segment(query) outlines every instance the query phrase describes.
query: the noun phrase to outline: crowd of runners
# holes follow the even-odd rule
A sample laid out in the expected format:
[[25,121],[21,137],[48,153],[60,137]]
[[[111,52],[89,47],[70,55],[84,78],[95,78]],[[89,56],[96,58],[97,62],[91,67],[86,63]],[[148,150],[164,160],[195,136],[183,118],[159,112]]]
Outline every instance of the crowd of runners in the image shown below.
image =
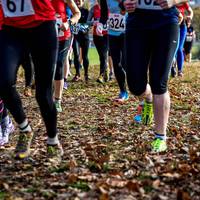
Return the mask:
[[89,63],[88,54],[90,43],[89,34],[91,29],[93,34],[93,41],[98,53],[100,66],[99,75],[96,81],[101,84],[112,79],[114,73],[119,89],[119,95],[113,100],[122,103],[130,98],[128,92],[138,97],[138,107],[134,119],[136,123],[151,124],[154,118],[154,129],[155,137],[151,144],[152,152],[162,152],[167,150],[166,133],[170,108],[170,99],[167,84],[171,72],[174,77],[175,71],[173,63],[177,63],[179,76],[183,76],[183,68],[184,56],[183,49],[185,40],[185,52],[187,61],[191,61],[191,51],[192,43],[195,34],[191,24],[193,13],[191,8],[186,0],[157,0],[153,1],[139,0],[98,0],[89,9],[85,7],[83,0],[29,0],[23,1],[1,0],[0,5],[0,120],[0,146],[9,142],[9,134],[15,130],[8,112],[12,115],[19,129],[19,135],[14,154],[14,158],[21,159],[28,157],[30,153],[30,148],[34,133],[24,111],[20,97],[16,89],[16,78],[19,65],[25,69],[25,86],[24,95],[31,96],[32,86],[36,91],[36,97],[46,129],[47,137],[47,159],[52,162],[60,160],[64,152],[58,138],[57,121],[57,112],[62,112],[62,97],[63,89],[68,89],[68,76],[70,72],[71,56],[73,51],[73,61],[75,69],[75,74],[72,81],[76,82],[81,79],[80,71],[83,65],[85,82],[89,82]]

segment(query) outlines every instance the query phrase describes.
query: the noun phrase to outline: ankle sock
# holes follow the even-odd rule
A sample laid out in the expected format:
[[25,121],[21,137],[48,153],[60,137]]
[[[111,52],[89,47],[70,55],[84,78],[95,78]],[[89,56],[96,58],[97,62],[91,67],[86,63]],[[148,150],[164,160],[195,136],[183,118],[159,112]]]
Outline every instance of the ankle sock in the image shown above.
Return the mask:
[[60,144],[59,143],[58,136],[57,135],[53,138],[48,137],[47,140],[47,144],[52,145]]
[[166,135],[161,134],[157,133],[154,133],[155,135],[156,140],[157,138],[163,140],[167,141],[166,140]]
[[32,130],[30,125],[29,124],[27,119],[25,119],[23,123],[19,124],[20,132],[31,132]]

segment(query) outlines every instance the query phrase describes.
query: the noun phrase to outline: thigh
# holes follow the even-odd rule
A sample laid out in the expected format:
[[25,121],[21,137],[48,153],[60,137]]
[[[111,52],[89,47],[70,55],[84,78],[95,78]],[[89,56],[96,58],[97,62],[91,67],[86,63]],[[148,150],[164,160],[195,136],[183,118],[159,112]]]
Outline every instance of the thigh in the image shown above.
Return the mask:
[[143,83],[143,87],[146,87],[147,79],[148,68],[150,60],[152,50],[151,31],[147,30],[144,30],[137,29],[133,30],[128,30],[126,31],[125,40],[125,46],[126,66],[126,70],[127,74],[128,82],[134,82],[135,84],[142,83]]
[[55,26],[53,21],[48,21],[50,22],[45,22],[41,25],[40,26],[33,29],[30,40],[31,40],[31,42],[30,49],[35,69],[35,75],[36,89],[38,86],[42,87],[46,87],[44,88],[51,86],[55,70],[56,62],[57,59],[58,43],[57,39]]
[[89,39],[83,37],[79,42],[80,46],[82,49],[82,57],[85,58],[83,57],[87,58],[88,57],[89,45],[90,42]]
[[120,61],[120,47],[119,40],[120,42],[119,36],[115,36],[109,35],[109,48],[111,57],[113,61],[113,64],[114,66],[119,65]]
[[7,87],[12,85],[15,84],[16,78],[16,74],[18,66],[19,63],[22,57],[22,54],[24,50],[24,45],[23,41],[22,36],[16,29],[11,29],[7,27],[5,29],[1,31],[0,38],[0,64],[0,86],[3,87]]
[[[162,27],[158,30],[155,31],[154,36],[155,36],[154,41],[154,50],[152,54],[152,57],[150,65],[150,82],[152,86],[152,91],[154,94],[161,93],[158,91],[154,91],[154,88],[161,88],[157,90],[161,90],[165,88],[167,83],[169,73],[176,51],[178,43],[179,34],[179,30],[178,25],[174,24],[170,24],[163,27]],[[165,38],[164,40],[162,39]]]

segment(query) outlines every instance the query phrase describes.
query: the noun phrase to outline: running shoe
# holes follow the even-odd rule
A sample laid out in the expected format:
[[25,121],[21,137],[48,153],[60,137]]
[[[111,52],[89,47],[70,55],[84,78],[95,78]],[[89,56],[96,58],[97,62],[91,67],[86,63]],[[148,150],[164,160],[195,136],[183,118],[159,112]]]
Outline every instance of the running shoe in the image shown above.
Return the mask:
[[47,157],[48,161],[54,164],[59,164],[61,162],[63,154],[64,154],[63,149],[61,144],[59,143],[60,144],[52,145],[47,144]]
[[104,75],[102,74],[101,73],[96,81],[99,83],[104,83]]
[[183,77],[183,72],[182,71],[178,71],[178,75],[179,77]]
[[85,82],[88,83],[88,82],[90,79],[90,78],[87,74],[83,77],[85,77]]
[[103,75],[104,78],[105,83],[106,82],[109,81],[109,68],[107,68],[104,73],[104,77]]
[[20,132],[19,138],[17,144],[16,148],[15,149],[15,158],[18,159],[23,159],[29,156],[30,152],[30,147],[33,137],[33,133],[32,131],[30,132]]
[[55,101],[55,103],[54,101],[57,112],[62,112],[62,108],[61,103],[60,101]]
[[32,95],[32,91],[31,87],[25,87],[24,91],[24,95],[27,97],[31,97]]
[[65,80],[64,83],[63,89],[67,90],[69,86],[69,85]]
[[167,150],[167,146],[166,141],[159,138],[155,138],[151,144],[152,152],[156,153],[163,152]]
[[148,125],[152,123],[153,119],[153,106],[152,102],[146,102],[145,100],[144,105],[144,106],[142,110],[142,120],[143,124]]
[[72,80],[73,82],[77,82],[82,79],[80,77],[79,75],[75,75],[73,79]]
[[128,92],[124,91],[126,92],[120,92],[119,96],[117,96],[119,97],[114,100],[117,102],[123,102],[127,100],[128,100],[129,97]]
[[11,120],[12,119],[9,119],[9,123],[7,124],[3,123],[5,124],[2,124],[2,136],[0,140],[0,145],[4,145],[4,144],[8,143],[9,139],[9,135],[14,132],[14,126]]
[[112,81],[113,79],[113,72],[110,72],[109,75],[109,81]]
[[141,123],[142,121],[142,112],[144,105],[138,105],[137,109],[137,113],[134,117],[134,121],[137,123]]
[[171,70],[171,77],[176,77],[176,71],[175,67],[172,67]]

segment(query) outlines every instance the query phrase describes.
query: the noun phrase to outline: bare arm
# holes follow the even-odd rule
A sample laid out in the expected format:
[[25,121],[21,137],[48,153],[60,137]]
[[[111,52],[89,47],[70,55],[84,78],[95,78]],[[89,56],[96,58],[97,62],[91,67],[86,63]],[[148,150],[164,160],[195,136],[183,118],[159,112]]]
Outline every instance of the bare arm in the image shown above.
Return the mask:
[[72,24],[76,24],[80,18],[81,16],[80,10],[79,9],[75,3],[74,0],[64,0],[67,4],[71,10],[73,15],[70,20],[71,20]]
[[187,13],[187,20],[191,21],[193,17],[193,11],[191,7],[189,6],[188,10],[187,11],[188,15]]

